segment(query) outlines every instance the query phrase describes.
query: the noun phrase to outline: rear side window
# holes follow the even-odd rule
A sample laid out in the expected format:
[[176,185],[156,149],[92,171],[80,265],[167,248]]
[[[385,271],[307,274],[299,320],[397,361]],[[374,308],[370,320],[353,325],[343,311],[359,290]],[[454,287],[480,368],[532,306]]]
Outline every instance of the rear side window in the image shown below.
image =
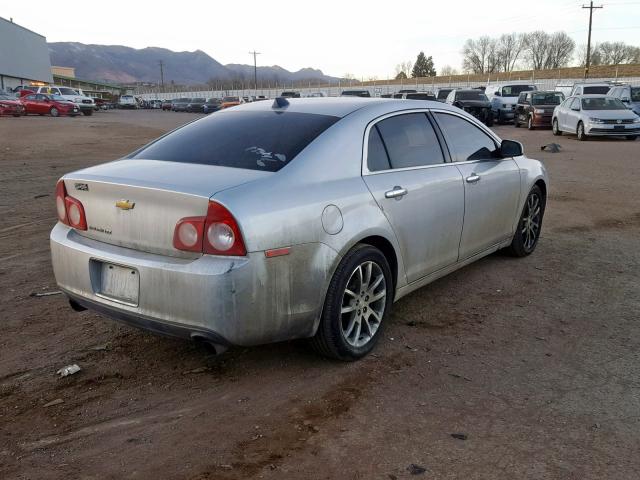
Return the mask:
[[440,164],[444,162],[442,151],[436,135],[425,113],[413,113],[394,116],[381,121],[376,124],[383,143],[389,156],[390,165],[393,169]]
[[369,171],[373,172],[374,171],[388,170],[391,168],[386,150],[380,136],[377,126],[373,126],[370,130],[368,142],[367,157],[367,164]]
[[334,116],[292,112],[266,111],[231,111],[220,114],[213,115],[187,125],[150,144],[128,158],[147,159],[231,167],[275,172],[287,164],[319,135],[340,119]]
[[448,114],[436,113],[435,116],[440,127],[445,135],[453,160],[457,162],[466,161],[488,159],[492,159],[496,158],[496,152],[497,148],[496,144],[491,137],[469,122],[457,116]]

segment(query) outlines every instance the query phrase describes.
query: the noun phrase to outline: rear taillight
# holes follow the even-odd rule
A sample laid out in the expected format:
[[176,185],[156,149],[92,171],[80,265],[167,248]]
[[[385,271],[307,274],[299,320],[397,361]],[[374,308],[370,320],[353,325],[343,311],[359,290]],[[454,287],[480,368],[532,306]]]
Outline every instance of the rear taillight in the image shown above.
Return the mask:
[[66,189],[63,180],[59,180],[56,186],[56,208],[59,221],[78,230],[87,230],[87,224],[84,209],[82,203],[78,200],[67,195]]
[[230,212],[222,205],[210,200],[206,217],[187,217],[178,221],[175,228],[173,242],[175,249],[199,252],[215,255],[240,256],[246,255],[246,250],[238,224]]

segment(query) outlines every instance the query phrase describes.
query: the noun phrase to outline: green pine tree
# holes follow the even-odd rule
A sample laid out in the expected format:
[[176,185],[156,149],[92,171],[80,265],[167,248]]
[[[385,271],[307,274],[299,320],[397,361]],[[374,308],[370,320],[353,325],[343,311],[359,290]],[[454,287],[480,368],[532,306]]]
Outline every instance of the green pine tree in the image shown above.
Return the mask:
[[425,77],[436,76],[436,72],[433,61],[432,56],[426,57],[422,50],[418,55],[412,71],[412,77]]

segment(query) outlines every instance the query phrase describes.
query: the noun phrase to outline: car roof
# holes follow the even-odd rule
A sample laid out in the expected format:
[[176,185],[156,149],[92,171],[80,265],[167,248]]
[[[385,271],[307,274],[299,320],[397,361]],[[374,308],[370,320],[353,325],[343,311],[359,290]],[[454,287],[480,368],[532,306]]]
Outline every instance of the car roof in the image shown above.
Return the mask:
[[[344,117],[358,110],[370,109],[382,109],[391,112],[404,109],[431,108],[445,109],[456,111],[456,109],[434,100],[412,100],[368,97],[336,97],[287,99],[289,103],[285,110],[289,112],[329,115],[339,117]],[[268,101],[246,103],[232,108],[236,111],[264,111],[273,110],[274,102]],[[224,113],[232,109],[219,112]]]
[[610,98],[617,98],[606,94],[582,94],[580,95],[574,95],[574,97],[585,98],[601,98],[605,97]]

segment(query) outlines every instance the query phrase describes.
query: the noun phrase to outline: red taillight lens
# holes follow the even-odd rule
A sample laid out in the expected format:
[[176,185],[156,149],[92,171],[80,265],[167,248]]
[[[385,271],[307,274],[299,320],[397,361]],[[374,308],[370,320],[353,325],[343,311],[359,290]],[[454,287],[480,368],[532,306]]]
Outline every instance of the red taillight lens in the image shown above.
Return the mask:
[[87,230],[87,224],[84,209],[82,203],[78,200],[67,195],[65,186],[63,181],[59,180],[56,186],[56,208],[59,220],[65,224],[79,230]]
[[173,242],[175,248],[180,250],[195,251],[215,255],[240,256],[246,255],[246,250],[239,226],[232,214],[224,206],[210,200],[206,217],[189,217],[181,219],[175,226]]

